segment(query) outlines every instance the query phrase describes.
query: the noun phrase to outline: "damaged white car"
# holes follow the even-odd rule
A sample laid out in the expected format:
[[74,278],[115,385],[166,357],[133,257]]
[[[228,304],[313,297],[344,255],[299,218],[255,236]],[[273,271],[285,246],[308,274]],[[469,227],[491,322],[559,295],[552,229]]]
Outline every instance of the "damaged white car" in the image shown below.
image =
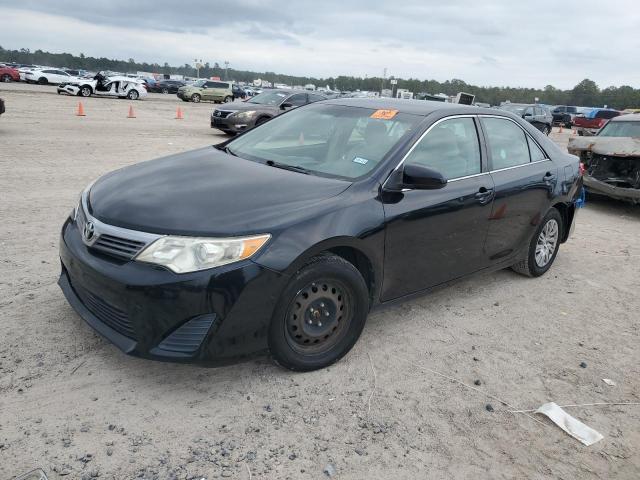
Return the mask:
[[596,136],[586,137],[573,137],[569,139],[568,149],[569,153],[579,156],[585,168],[585,173],[583,177],[584,185],[588,192],[594,193],[621,200],[629,201],[636,204],[640,204],[640,114],[629,114],[613,118],[600,130]]
[[108,96],[122,98],[127,98],[131,100],[137,100],[146,96],[147,92],[142,82],[136,79],[120,75],[108,76],[101,72],[90,79],[77,79],[72,82],[63,83],[59,84],[57,90],[59,95],[63,93],[85,97],[93,95],[100,96]]

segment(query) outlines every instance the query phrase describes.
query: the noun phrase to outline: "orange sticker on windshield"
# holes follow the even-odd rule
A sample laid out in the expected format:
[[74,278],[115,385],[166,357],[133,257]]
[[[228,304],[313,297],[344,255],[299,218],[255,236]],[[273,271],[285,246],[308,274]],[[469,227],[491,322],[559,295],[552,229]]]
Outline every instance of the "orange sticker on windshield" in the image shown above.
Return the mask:
[[370,117],[370,118],[377,119],[389,120],[395,117],[395,116],[398,112],[398,110],[378,109],[380,110],[375,111]]

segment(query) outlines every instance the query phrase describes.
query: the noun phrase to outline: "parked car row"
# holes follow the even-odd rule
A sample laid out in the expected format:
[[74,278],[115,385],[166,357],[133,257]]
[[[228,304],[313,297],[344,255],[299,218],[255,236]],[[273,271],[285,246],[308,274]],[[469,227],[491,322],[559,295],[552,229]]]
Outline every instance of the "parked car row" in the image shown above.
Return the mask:
[[550,134],[553,124],[553,117],[548,107],[544,105],[530,104],[504,103],[497,108],[508,111],[522,118],[530,123],[539,130],[546,135]]

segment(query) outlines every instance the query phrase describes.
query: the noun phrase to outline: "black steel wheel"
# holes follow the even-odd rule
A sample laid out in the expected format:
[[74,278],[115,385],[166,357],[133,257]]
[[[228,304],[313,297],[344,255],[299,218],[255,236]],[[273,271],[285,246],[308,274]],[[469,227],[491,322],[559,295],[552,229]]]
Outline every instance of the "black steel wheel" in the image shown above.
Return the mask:
[[369,307],[369,292],[363,277],[353,265],[340,257],[329,255],[321,255],[311,259],[294,275],[285,289],[275,310],[270,327],[269,336],[269,346],[273,359],[283,367],[300,371],[307,371],[325,367],[337,361],[349,351],[358,339],[366,321]]

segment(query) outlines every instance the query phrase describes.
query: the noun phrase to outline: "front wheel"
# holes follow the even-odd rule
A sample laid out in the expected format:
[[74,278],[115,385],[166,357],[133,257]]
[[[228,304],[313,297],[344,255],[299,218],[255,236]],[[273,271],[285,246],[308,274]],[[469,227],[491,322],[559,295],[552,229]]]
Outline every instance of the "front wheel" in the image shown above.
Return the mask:
[[367,286],[360,272],[350,263],[340,257],[329,255],[321,255],[311,259],[295,274],[285,288],[273,315],[269,330],[269,348],[274,361],[285,368],[298,371],[310,371],[328,366],[340,359],[351,349],[359,337],[364,327],[369,309],[369,294]]
[[227,97],[224,97],[223,101],[224,103],[228,103],[233,102],[234,98],[235,97],[229,96],[225,96]]
[[201,100],[201,96],[198,94],[193,94],[191,97],[192,102],[197,103],[199,103]]
[[38,79],[37,83],[41,85],[46,85],[48,84],[48,80],[44,77],[42,77]]
[[166,94],[168,94],[169,93],[169,89],[167,88],[163,88],[161,92],[161,93]]
[[537,277],[543,275],[552,265],[557,255],[560,242],[563,232],[563,223],[562,218],[559,212],[556,208],[551,208],[540,223],[533,236],[530,242],[526,257],[511,267],[517,272],[530,277]]
[[2,81],[3,82],[8,83],[12,81],[12,77],[8,74],[4,74],[1,79]]
[[137,100],[139,97],[139,93],[137,90],[133,89],[127,93],[127,98],[131,100]]
[[91,87],[87,86],[82,86],[77,94],[82,97],[87,97],[91,96],[92,92],[92,91]]

